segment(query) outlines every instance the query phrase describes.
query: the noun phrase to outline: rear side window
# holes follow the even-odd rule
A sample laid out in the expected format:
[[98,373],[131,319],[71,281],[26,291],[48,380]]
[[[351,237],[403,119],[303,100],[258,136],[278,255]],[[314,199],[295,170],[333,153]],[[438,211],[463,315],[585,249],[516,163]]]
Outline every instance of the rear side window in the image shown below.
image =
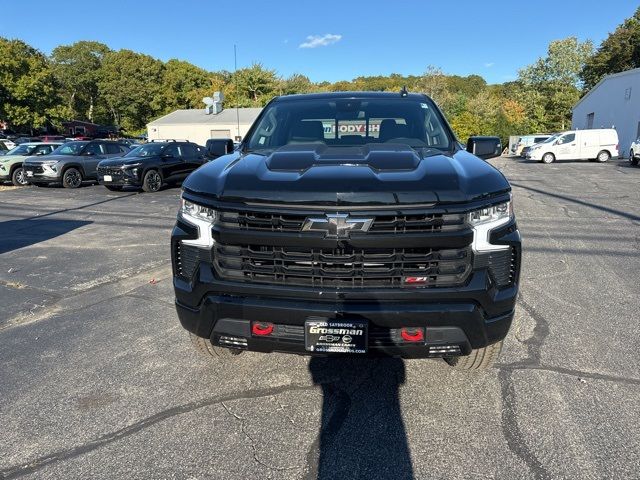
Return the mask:
[[92,153],[96,155],[104,154],[105,153],[105,149],[103,144],[93,143],[94,144],[89,144],[86,148],[85,153]]
[[107,154],[117,154],[121,153],[121,151],[118,145],[114,144],[106,144],[106,150]]
[[183,156],[190,158],[197,157],[197,151],[196,149],[193,145],[187,144],[181,146],[182,152],[183,152]]
[[163,151],[163,155],[171,156],[174,157],[178,158],[182,157],[182,153],[177,145],[170,145]]
[[49,145],[41,145],[37,147],[35,153],[44,155],[49,154],[53,151],[54,147],[55,146]]

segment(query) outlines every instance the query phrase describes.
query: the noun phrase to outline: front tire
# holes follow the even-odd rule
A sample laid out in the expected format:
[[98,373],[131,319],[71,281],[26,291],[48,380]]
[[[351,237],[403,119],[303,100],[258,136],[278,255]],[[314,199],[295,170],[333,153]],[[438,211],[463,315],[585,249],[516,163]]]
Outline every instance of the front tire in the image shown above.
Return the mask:
[[77,169],[72,167],[66,170],[63,175],[63,186],[66,188],[77,188],[81,186],[83,180],[81,172]]
[[28,185],[28,183],[26,179],[26,176],[22,167],[17,167],[13,172],[11,177],[13,186],[24,186]]
[[214,346],[209,339],[206,339],[189,332],[190,339],[193,345],[199,354],[210,359],[213,358],[229,358],[236,357],[242,353],[242,350],[232,349]]
[[541,162],[547,164],[553,163],[555,161],[555,157],[553,153],[545,153],[542,157]]
[[600,152],[599,152],[597,157],[597,161],[601,163],[607,162],[611,157],[610,153],[607,151],[602,151]]
[[444,359],[449,365],[459,369],[472,370],[486,369],[492,367],[499,357],[503,344],[503,340],[483,348],[473,349],[469,355],[466,356],[450,357]]
[[639,161],[639,160],[634,154],[633,150],[631,150],[630,153],[629,160],[631,164],[635,166],[638,165]]
[[159,191],[162,185],[162,179],[159,172],[155,170],[149,170],[144,176],[143,183],[142,187],[143,191],[152,193]]

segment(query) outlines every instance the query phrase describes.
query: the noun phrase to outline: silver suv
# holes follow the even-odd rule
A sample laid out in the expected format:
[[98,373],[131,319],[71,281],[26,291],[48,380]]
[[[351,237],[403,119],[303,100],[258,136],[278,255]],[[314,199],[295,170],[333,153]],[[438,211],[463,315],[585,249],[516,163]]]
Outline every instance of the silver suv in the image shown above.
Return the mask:
[[86,180],[97,180],[97,166],[100,161],[105,159],[122,156],[130,151],[127,145],[111,141],[101,140],[77,141],[65,143],[44,158],[26,160],[23,164],[24,175],[27,182],[39,186],[52,183],[61,183],[66,188],[77,188]]

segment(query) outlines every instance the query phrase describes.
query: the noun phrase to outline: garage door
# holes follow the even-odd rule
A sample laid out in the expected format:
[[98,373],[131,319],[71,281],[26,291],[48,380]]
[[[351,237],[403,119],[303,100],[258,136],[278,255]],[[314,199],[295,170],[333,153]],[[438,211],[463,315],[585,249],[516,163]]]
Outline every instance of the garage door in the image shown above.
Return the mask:
[[230,130],[211,130],[210,133],[210,138],[231,138],[231,135]]

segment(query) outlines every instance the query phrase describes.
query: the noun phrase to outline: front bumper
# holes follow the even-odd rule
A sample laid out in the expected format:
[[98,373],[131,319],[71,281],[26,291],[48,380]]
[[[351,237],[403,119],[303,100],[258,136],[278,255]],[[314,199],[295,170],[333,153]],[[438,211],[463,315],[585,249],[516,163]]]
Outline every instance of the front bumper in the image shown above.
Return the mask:
[[[108,174],[98,171],[97,176],[98,182],[103,185],[114,186],[141,186],[142,184],[138,170],[132,169],[111,169]],[[106,175],[107,179],[104,179]]]
[[[504,339],[512,323],[518,290],[521,250],[520,237],[515,222],[491,233],[491,243],[508,245],[513,249],[516,265],[512,283],[506,287],[498,287],[487,267],[476,267],[466,284],[460,287],[444,288],[321,289],[236,282],[218,279],[212,264],[207,261],[200,261],[192,278],[186,279],[176,274],[173,279],[178,317],[183,327],[197,336],[211,339],[214,345],[230,346],[224,342],[229,338],[242,339],[241,348],[263,352],[286,352],[300,354],[312,354],[305,349],[304,326],[308,318],[366,320],[369,326],[369,353],[414,358],[468,354],[472,349],[481,348]],[[402,342],[398,332],[404,327],[420,327],[425,329],[425,341],[418,343]],[[269,322],[275,325],[274,334],[267,337],[251,335],[251,322]],[[190,235],[177,225],[172,236],[172,244]]]
[[23,164],[23,169],[26,181],[29,183],[61,183],[62,179],[59,172],[57,170],[53,170],[50,166]]

